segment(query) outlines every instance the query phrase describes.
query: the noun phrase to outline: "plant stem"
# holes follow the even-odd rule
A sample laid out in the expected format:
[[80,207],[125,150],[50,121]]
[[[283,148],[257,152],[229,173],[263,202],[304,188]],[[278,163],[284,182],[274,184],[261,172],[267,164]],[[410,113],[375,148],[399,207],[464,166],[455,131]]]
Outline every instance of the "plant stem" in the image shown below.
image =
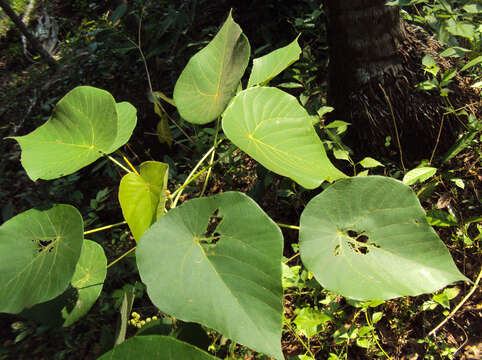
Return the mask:
[[84,232],[83,234],[85,235],[101,231],[105,230],[118,226],[123,225],[128,223],[126,221],[122,221],[122,222],[117,223],[101,227],[89,230]]
[[395,133],[398,146],[400,155],[400,159],[402,167],[404,172],[406,172],[406,170],[403,159],[403,154],[399,136],[399,134],[393,109],[392,105],[389,98],[386,93],[385,89],[379,83],[379,86],[381,89],[389,106],[394,126]]
[[176,206],[184,188],[185,188],[192,178],[197,170],[211,153],[215,150],[215,145],[208,150],[208,151],[199,161],[188,176],[182,186],[177,190],[172,195],[176,194],[175,200],[171,206],[172,209]]
[[136,246],[135,246],[129,250],[113,261],[109,264],[107,265],[106,269],[110,268],[112,266],[117,263],[117,262],[121,260],[129,254],[133,252],[136,248]]
[[300,253],[297,253],[290,258],[284,262],[286,264],[300,255]]
[[278,226],[280,227],[287,228],[295,230],[299,230],[300,228],[299,226],[289,225],[281,223],[277,223]]
[[382,347],[377,338],[375,333],[374,326],[370,319],[369,318],[368,314],[368,310],[365,310],[365,317],[368,325],[370,326],[371,330],[372,336],[378,347],[386,357],[387,359],[391,360],[391,358],[385,351]]
[[109,159],[110,160],[121,168],[128,173],[129,173],[133,172],[127,168],[114,158],[112,156],[108,155],[106,155]]
[[128,159],[123,153],[119,151],[119,153],[122,157],[124,161],[125,161],[135,174],[140,176],[139,172],[138,172]]
[[217,142],[219,130],[220,117],[218,117],[216,126],[216,130],[213,148],[214,146],[214,151],[212,152],[211,157],[209,163],[209,169],[207,174],[205,180],[201,193],[199,197],[201,197],[204,195],[205,191],[206,190],[210,175],[212,171],[212,165],[214,161],[215,151],[217,146]]
[[473,286],[469,292],[443,321],[439,324],[432,330],[429,332],[428,336],[433,336],[445,323],[449,321],[470,297],[475,291],[477,288],[481,279],[482,273],[482,267],[479,272],[478,276]]
[[295,336],[298,340],[303,346],[307,351],[314,360],[315,358],[315,356],[311,350],[305,342],[303,342],[303,341],[293,329],[290,324],[288,318],[287,321],[285,323],[289,329]]

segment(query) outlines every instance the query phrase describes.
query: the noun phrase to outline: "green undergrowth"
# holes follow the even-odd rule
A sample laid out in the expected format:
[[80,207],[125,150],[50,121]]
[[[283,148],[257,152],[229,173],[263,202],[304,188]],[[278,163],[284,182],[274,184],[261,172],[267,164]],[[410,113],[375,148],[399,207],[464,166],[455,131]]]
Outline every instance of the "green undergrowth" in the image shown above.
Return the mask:
[[[45,258],[58,249],[63,264],[58,277],[43,273],[44,285],[36,292],[36,280],[14,271],[29,286],[19,291],[2,272],[7,287],[1,288],[1,358],[130,358],[170,349],[180,358],[271,359],[350,359],[455,358],[470,359],[476,349],[479,289],[467,300],[474,283],[453,281],[480,278],[480,242],[482,231],[479,195],[481,129],[479,103],[456,109],[451,106],[449,86],[456,76],[464,79],[471,91],[480,94],[481,58],[480,5],[473,1],[416,1],[391,1],[402,8],[404,18],[433,32],[443,47],[437,57],[426,56],[420,65],[428,78],[413,91],[425,91],[444,98],[446,112],[455,112],[466,130],[445,155],[428,148],[424,159],[405,165],[346,147],[342,140],[351,125],[341,120],[327,124],[324,115],[333,110],[326,102],[327,49],[323,7],[311,0],[294,5],[288,20],[292,33],[279,41],[275,24],[267,24],[265,33],[248,41],[230,14],[221,30],[211,19],[195,19],[205,2],[186,2],[182,5],[136,1],[100,14],[98,19],[81,19],[77,28],[69,29],[57,51],[64,68],[54,75],[40,64],[29,65],[26,73],[8,74],[8,86],[1,88],[0,116],[12,119],[0,126],[0,135],[16,137],[21,149],[11,140],[0,141],[0,201],[1,235],[13,233]],[[89,108],[77,122],[82,137],[71,150],[69,134],[62,134],[63,114]],[[41,232],[53,221],[52,230],[76,228],[66,235],[73,245],[68,253]],[[286,121],[286,133],[301,130],[295,143],[284,133],[270,143],[262,143],[276,128],[270,118]],[[215,61],[217,48],[233,40],[233,56],[227,72]],[[402,221],[389,231],[410,235],[397,242],[386,242],[377,232],[396,217]],[[442,72],[438,63],[442,58],[450,58],[454,67]],[[427,247],[412,252],[403,246],[407,241]],[[41,227],[24,230],[22,216]],[[318,149],[310,153],[297,152],[300,144]],[[245,129],[239,127],[238,118],[249,112]],[[350,218],[359,216],[364,226],[351,225]],[[137,19],[142,26],[129,29],[129,19]],[[423,254],[435,250],[443,262]],[[249,132],[262,124],[268,124],[264,132]],[[384,202],[397,205],[388,211],[380,207]],[[272,152],[273,148],[287,151],[283,158]],[[429,267],[439,268],[441,275],[434,271],[423,277]],[[56,132],[57,144],[45,145]],[[449,321],[437,330],[436,325],[450,317]],[[201,80],[197,61],[204,66]],[[86,310],[72,300],[86,302]],[[223,264],[224,257],[239,260]],[[230,248],[227,239],[238,244]]]

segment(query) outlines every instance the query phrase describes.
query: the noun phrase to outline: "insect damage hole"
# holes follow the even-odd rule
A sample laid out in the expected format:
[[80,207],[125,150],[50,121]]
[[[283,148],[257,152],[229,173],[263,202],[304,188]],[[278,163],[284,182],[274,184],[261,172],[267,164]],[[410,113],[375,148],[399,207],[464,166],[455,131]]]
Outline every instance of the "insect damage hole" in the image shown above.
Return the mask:
[[33,242],[37,245],[37,249],[38,253],[42,253],[42,252],[46,251],[50,253],[54,249],[55,245],[54,239],[35,239],[31,241]]
[[366,235],[364,231],[360,232],[352,230],[347,230],[346,233],[349,238],[348,246],[356,253],[360,254],[365,255],[369,253],[371,248],[381,248],[378,244],[368,241],[369,239],[367,235]]
[[210,216],[206,230],[206,231],[203,235],[199,240],[200,243],[204,243],[204,245],[208,245],[213,246],[220,240],[221,234],[217,230],[223,219],[223,217],[219,215],[219,210],[217,207]]

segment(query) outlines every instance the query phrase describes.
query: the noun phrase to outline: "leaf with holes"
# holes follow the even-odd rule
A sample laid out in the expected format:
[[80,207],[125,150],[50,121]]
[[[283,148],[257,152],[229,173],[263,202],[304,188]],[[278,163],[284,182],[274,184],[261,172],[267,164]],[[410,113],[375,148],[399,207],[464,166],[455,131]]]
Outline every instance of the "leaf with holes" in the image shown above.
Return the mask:
[[54,299],[44,303],[38,304],[29,309],[23,311],[20,315],[50,326],[69,326],[84,316],[90,309],[100,295],[107,272],[107,260],[105,256],[103,248],[96,242],[85,239],[81,254],[71,281],[71,286],[62,294]]
[[130,360],[134,358],[170,360],[213,360],[218,359],[211,355],[188,343],[176,339],[172,337],[157,335],[147,335],[143,336],[136,336],[132,337],[121,344],[116,346],[111,350],[97,359],[100,360]]
[[136,123],[136,116],[134,107],[127,102],[116,104],[114,98],[107,91],[87,86],[81,86],[72,90],[58,102],[50,119],[44,124],[32,132],[24,136],[12,137],[20,144],[22,151],[21,162],[29,177],[34,181],[40,178],[45,180],[54,179],[74,172],[90,164],[102,156],[114,151],[128,140]]
[[148,161],[140,164],[140,175],[133,173],[126,174],[121,181],[119,189],[119,200],[124,217],[126,220],[136,241],[138,241],[142,235],[157,219],[163,215],[166,196],[166,191],[168,176],[168,165],[164,163],[155,161]]
[[433,292],[455,281],[466,279],[457,269],[448,251],[433,229],[427,223],[424,211],[412,190],[407,186],[394,179],[378,176],[368,176],[340,180],[310,201],[301,215],[300,224],[300,254],[303,262],[323,287],[347,297],[360,300],[385,299]]
[[304,187],[310,189],[316,188],[325,180],[331,181],[346,176],[333,166],[327,156],[322,143],[312,125],[311,118],[304,108],[299,104],[296,98],[276,88],[264,87],[255,87],[240,92],[228,107],[223,115],[222,127],[225,133],[232,142],[268,169],[281,175],[289,177]]
[[298,37],[293,42],[286,46],[273,51],[266,55],[253,60],[253,68],[248,83],[248,87],[260,84],[265,84],[284,70],[296,61],[298,60],[301,53],[301,49],[298,43]]
[[181,74],[176,83],[174,91],[174,101],[181,116],[189,122],[197,124],[206,124],[216,119],[224,110],[228,103],[235,94],[240,80],[247,66],[250,54],[250,46],[248,40],[237,23],[234,22],[230,13],[223,26],[211,42],[204,48],[192,57]]
[[280,229],[259,207],[252,199],[242,193],[229,192],[213,196],[191,200],[171,210],[148,229],[140,240],[136,251],[138,268],[142,280],[147,286],[147,292],[152,302],[162,311],[184,321],[198,322],[215,329],[224,335],[257,351],[282,359],[281,344],[282,305],[281,264],[283,239]]
[[81,215],[74,207],[67,205],[55,205],[46,210],[31,209],[11,218],[0,227],[0,312],[18,313],[27,307],[50,300],[61,294],[67,289],[74,273],[83,246],[83,223]]

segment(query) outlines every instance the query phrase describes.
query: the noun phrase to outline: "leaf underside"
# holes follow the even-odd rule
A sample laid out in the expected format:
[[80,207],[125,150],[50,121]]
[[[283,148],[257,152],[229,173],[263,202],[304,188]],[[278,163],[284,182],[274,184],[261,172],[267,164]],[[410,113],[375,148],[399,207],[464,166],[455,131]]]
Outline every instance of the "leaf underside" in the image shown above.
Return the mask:
[[50,300],[64,292],[69,285],[82,250],[83,240],[83,223],[81,215],[78,210],[69,205],[55,205],[46,210],[31,209],[11,218],[0,227],[0,312],[17,313],[28,307]]
[[408,295],[412,296],[435,291],[455,281],[466,279],[457,269],[447,249],[434,231],[427,223],[425,213],[416,196],[409,187],[394,179],[378,176],[369,176],[344,179],[337,182],[310,201],[301,215],[300,224],[300,254],[303,262],[323,287],[347,297],[360,300],[381,299],[389,299]]
[[219,117],[230,100],[234,95],[247,66],[250,54],[250,45],[238,24],[233,21],[230,13],[223,26],[215,37],[208,45],[193,56],[189,61],[176,83],[174,91],[174,101],[181,116],[189,122],[197,124],[206,124]]

